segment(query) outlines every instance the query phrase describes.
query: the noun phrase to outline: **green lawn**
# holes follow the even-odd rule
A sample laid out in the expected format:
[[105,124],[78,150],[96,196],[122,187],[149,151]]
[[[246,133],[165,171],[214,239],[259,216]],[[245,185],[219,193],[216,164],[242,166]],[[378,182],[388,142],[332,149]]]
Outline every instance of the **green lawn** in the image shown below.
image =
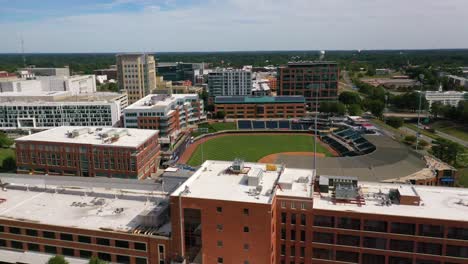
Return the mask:
[[410,123],[404,123],[404,127],[405,126],[415,131],[419,131],[421,134],[436,140],[439,138],[438,136],[426,130],[422,129],[417,129],[419,128],[415,125]]
[[[207,123],[199,124],[198,127],[201,128],[208,128],[208,133],[212,133],[220,131],[229,130],[237,130],[237,126],[235,122],[229,122],[223,123],[225,122],[221,122],[217,123],[210,123],[212,124]],[[205,133],[195,132],[191,134],[195,137]]]
[[459,172],[458,181],[458,185],[460,185],[462,187],[468,188],[468,168],[462,168],[464,169],[459,169],[458,174]]
[[0,168],[1,168],[3,164],[3,160],[7,158],[8,157],[15,157],[15,153],[13,149],[9,148],[0,148]]
[[[282,152],[296,152],[313,151],[313,146],[314,138],[308,135],[241,135],[239,136],[227,136],[215,138],[204,143],[197,148],[195,152],[188,162],[189,165],[196,166],[200,165],[202,162],[202,145],[203,145],[204,160],[234,160],[236,157],[250,162],[255,162],[267,155]],[[317,152],[323,153],[327,156],[332,156],[327,149],[319,144],[317,144]]]
[[432,125],[433,128],[440,131],[458,138],[463,140],[468,141],[468,126],[464,126],[460,124],[457,124],[453,122],[449,121],[438,121],[433,124]]

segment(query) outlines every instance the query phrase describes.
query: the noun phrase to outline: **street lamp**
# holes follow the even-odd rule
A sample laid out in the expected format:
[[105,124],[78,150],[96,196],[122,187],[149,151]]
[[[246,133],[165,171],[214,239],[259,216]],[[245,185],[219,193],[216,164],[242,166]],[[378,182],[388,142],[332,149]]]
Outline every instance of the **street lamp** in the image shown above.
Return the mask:
[[420,82],[421,88],[420,86],[419,97],[418,115],[417,127],[416,136],[416,146],[415,148],[417,152],[419,145],[420,130],[420,120],[421,106],[422,98],[423,86],[424,74],[420,74],[419,76]]

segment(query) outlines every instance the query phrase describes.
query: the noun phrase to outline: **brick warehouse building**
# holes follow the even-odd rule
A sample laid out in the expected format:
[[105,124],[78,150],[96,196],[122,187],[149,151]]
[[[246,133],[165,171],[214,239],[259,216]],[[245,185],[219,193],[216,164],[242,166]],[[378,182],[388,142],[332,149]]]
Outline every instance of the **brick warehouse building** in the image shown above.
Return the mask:
[[158,169],[160,149],[157,130],[126,129],[118,128],[103,128],[71,127],[63,126],[15,139],[16,147],[17,173],[24,173],[58,175],[69,175],[91,177],[100,176],[104,177],[131,178],[135,179],[148,177]]
[[[176,182],[163,178],[159,181],[134,181],[118,179],[88,179],[82,184],[82,178],[41,176],[49,181],[30,181],[40,176],[0,177],[6,189],[0,191],[0,197],[6,199],[0,206],[0,248],[0,262],[4,252],[26,254],[33,249],[51,254],[60,253],[85,258],[91,254],[119,263],[182,263],[180,256],[186,256],[186,263],[288,263],[303,264],[322,263],[460,264],[468,262],[468,193],[466,189],[429,186],[360,182],[355,177],[314,176],[314,171],[286,168],[281,165],[217,161],[207,161],[185,182],[178,177]],[[64,210],[63,218],[52,216]],[[53,235],[43,231],[34,232],[36,228],[55,233]],[[159,248],[164,249],[161,257]],[[50,207],[44,206],[50,200]],[[121,189],[131,190],[124,193]],[[145,247],[138,243],[147,243]]]
[[336,101],[338,97],[339,68],[337,62],[316,61],[318,62],[291,62],[284,66],[278,68],[277,77],[277,94],[286,96],[293,95],[301,95],[305,97],[308,104],[311,105],[315,105],[315,99],[317,89],[318,91],[318,101]]
[[224,112],[227,118],[297,118],[304,117],[306,111],[305,106],[305,98],[302,96],[226,96],[217,96],[215,99],[215,113]]

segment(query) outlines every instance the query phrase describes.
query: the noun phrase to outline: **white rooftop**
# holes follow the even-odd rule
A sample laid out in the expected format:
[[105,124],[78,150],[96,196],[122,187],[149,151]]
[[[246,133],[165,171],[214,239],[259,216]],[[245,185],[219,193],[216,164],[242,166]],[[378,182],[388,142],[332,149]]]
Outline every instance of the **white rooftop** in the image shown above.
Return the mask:
[[142,109],[150,109],[161,110],[165,109],[178,100],[191,99],[199,98],[197,94],[174,94],[170,95],[162,94],[150,94],[134,103],[126,108],[125,110]]
[[88,189],[75,187],[51,186],[47,186],[47,191],[41,187],[41,190],[31,186],[29,190],[13,188],[7,186],[7,190],[0,190],[0,197],[7,200],[0,204],[0,218],[9,219],[13,219],[60,226],[73,227],[95,230],[110,230],[122,232],[127,232],[137,228],[141,224],[137,216],[146,210],[151,210],[157,207],[157,201],[161,201],[162,197],[155,195],[150,195],[148,191],[134,190],[133,189],[126,193],[127,199],[121,196],[121,190],[105,188],[93,188],[93,192]]
[[[317,192],[314,195],[314,209],[333,210],[385,215],[393,215],[413,217],[463,221],[468,221],[468,189],[463,188],[443,187],[416,185],[409,185],[365,182],[359,182],[358,184],[361,188],[366,203],[361,205],[355,204],[338,202],[333,203],[330,197],[326,195],[319,196]],[[421,205],[400,205],[402,204],[381,205],[381,201],[378,197],[379,193],[387,194],[392,189],[397,189],[402,195],[419,196],[421,200]]]
[[[159,132],[158,130],[136,129],[119,128],[107,127],[103,128],[91,127],[65,126],[54,128],[44,131],[19,138],[15,141],[35,141],[61,143],[84,144],[126,147],[131,147],[135,148],[146,142],[151,137],[155,135]],[[121,134],[115,142],[104,140],[104,133],[113,134]],[[68,136],[67,134],[74,131],[78,131],[78,135],[75,137]]]
[[[175,191],[170,195],[177,196],[182,192],[184,197],[188,197],[219,200],[270,204],[274,194],[279,195],[291,196],[310,197],[310,186],[312,181],[313,171],[302,169],[293,169],[285,168],[283,172],[281,165],[274,165],[276,170],[267,170],[267,164],[257,163],[244,163],[244,171],[240,173],[231,172],[230,168],[233,162],[227,161],[216,161],[208,160],[184,183]],[[249,185],[250,177],[259,179],[258,184],[253,185]],[[279,177],[278,183],[281,187],[274,190],[276,181]],[[307,183],[298,182],[298,178],[303,180],[307,177]],[[260,177],[255,176],[262,172]]]

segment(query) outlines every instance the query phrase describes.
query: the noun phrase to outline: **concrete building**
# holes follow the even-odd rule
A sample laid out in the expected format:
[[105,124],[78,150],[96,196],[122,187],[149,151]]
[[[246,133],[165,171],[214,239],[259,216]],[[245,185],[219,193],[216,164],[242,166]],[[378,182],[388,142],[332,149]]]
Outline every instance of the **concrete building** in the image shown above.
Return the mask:
[[117,80],[117,67],[116,65],[112,65],[110,68],[106,69],[102,69],[94,70],[94,74],[97,75],[105,75],[107,76],[107,80]]
[[251,93],[255,96],[267,96],[271,95],[272,91],[269,85],[269,81],[266,79],[257,79],[253,81],[253,87]]
[[306,104],[304,96],[278,96],[274,97],[270,96],[217,96],[215,99],[215,113],[224,112],[227,118],[297,118],[304,117],[306,110]]
[[49,76],[66,77],[70,76],[70,70],[68,67],[58,68],[54,68],[40,67],[30,66],[32,67],[22,68],[18,70],[21,71],[26,71],[30,74],[34,75],[35,76]]
[[0,182],[8,185],[0,190],[2,201],[0,205],[0,263],[11,263],[39,264],[46,263],[53,256],[62,254],[70,264],[87,264],[92,255],[110,263],[148,264],[171,263],[171,228],[168,215],[167,195],[180,184],[180,179],[164,178],[164,186],[153,181],[138,181],[122,179],[44,176],[32,175],[11,175],[1,174]]
[[122,111],[128,104],[127,94],[109,93],[95,93],[74,95],[70,92],[67,91],[63,92],[8,92],[0,93],[0,130],[12,130],[19,129],[38,130],[47,129],[60,126],[115,126],[119,124]]
[[59,76],[37,77],[31,79],[5,80],[7,81],[0,80],[0,93],[8,92],[27,93],[36,93],[40,91],[49,92],[53,92],[68,91],[72,93],[72,95],[87,94],[96,92],[96,82],[95,75],[76,75],[74,76]]
[[438,102],[442,103],[443,105],[458,106],[459,102],[462,101],[468,100],[468,92],[448,91],[424,91],[425,97],[429,104],[430,107],[433,103]]
[[158,76],[162,76],[165,81],[189,81],[196,84],[196,76],[200,75],[203,71],[204,65],[203,63],[195,63],[173,62],[159,62],[156,68]]
[[141,53],[135,54],[120,54],[116,55],[117,65],[117,71],[118,85],[120,90],[124,90],[128,93],[129,103],[133,103],[150,94],[156,87],[156,62],[153,56]]
[[159,163],[159,153],[158,130],[127,129],[117,128],[99,128],[62,126],[19,138],[15,140],[16,148],[17,172],[22,173],[95,177],[106,177],[140,179],[148,177],[157,170]]
[[468,79],[466,78],[453,75],[447,75],[448,80],[449,84],[456,86],[460,86],[466,88],[468,88]]
[[124,126],[128,128],[156,129],[160,131],[160,142],[163,144],[169,144],[174,142],[182,131],[186,129],[189,124],[193,124],[205,119],[204,106],[203,100],[200,100],[198,94],[150,94],[124,109],[123,116]]
[[247,70],[235,69],[221,69],[219,68],[208,73],[208,91],[211,97],[222,96],[229,96],[250,95],[252,88],[252,72]]
[[291,62],[284,66],[278,68],[277,78],[278,80],[277,95],[282,95],[286,96],[293,95],[301,95],[305,97],[308,104],[312,106],[315,105],[315,99],[317,95],[319,103],[323,101],[336,101],[338,97],[339,68],[336,62],[331,62],[320,61],[316,62]]

